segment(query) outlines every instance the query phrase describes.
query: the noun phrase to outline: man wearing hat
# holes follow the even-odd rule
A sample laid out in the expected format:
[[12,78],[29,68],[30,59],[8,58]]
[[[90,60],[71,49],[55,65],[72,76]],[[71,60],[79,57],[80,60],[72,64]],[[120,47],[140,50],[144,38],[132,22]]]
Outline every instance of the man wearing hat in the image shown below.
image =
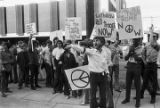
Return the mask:
[[[90,67],[88,67],[90,71],[90,95],[91,97],[90,108],[95,108],[99,107],[102,108],[106,108],[106,93],[109,91],[106,91],[110,89],[106,88],[110,86],[106,86],[108,81],[109,80],[110,80],[109,72],[108,67],[108,58],[111,58],[111,53],[109,49],[104,46],[105,44],[105,38],[103,37],[98,36],[94,38],[93,43],[93,47],[95,48],[85,48],[80,46],[72,45],[68,47],[71,47],[77,51],[87,54],[88,58],[89,65],[88,66]],[[97,87],[99,88],[100,96],[100,102],[98,105],[96,98]]]

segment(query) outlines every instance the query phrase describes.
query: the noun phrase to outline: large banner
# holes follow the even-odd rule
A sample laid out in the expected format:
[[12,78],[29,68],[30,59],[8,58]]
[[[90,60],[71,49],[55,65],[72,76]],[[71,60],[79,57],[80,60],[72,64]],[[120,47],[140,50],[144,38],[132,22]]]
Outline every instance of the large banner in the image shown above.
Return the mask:
[[86,66],[81,66],[76,68],[65,70],[66,75],[71,88],[73,90],[83,89],[90,88],[89,77],[89,72],[88,65],[84,65]]
[[66,18],[65,23],[65,35],[66,37],[64,38],[71,40],[81,40],[82,38],[82,23],[81,18],[77,17],[74,17],[70,18]]
[[128,39],[137,38],[143,37],[143,33],[142,24],[141,14],[140,7],[139,6],[135,7],[126,9],[123,9],[117,12],[117,20],[119,32],[119,38],[120,40],[124,39]]
[[108,39],[113,39],[111,40],[115,39],[116,35],[116,22],[115,24],[116,20],[115,22],[116,18],[116,14],[112,12],[104,12],[102,13],[96,14],[95,17],[96,31],[97,35],[99,36],[103,36]]

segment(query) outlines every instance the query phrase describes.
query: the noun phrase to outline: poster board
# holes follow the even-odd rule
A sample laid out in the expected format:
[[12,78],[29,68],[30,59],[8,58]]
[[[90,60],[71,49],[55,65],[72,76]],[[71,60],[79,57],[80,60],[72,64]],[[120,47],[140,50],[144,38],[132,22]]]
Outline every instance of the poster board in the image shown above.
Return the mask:
[[84,65],[86,66],[81,66],[76,68],[65,70],[66,75],[71,88],[73,90],[85,89],[90,88],[89,77],[89,72],[88,65]]
[[139,6],[137,6],[135,7],[123,9],[119,11],[117,11],[117,21],[119,34],[119,38],[120,40],[124,39],[128,39],[139,38],[143,37],[143,31],[142,24],[141,11]]
[[80,17],[72,17],[70,18],[66,18],[65,23],[65,38],[69,40],[81,40],[82,38],[82,22]]
[[25,30],[27,34],[36,34],[37,33],[36,24],[34,23],[30,23],[25,25]]
[[54,31],[50,33],[50,39],[52,42],[54,38],[57,37],[59,38],[59,40],[63,41],[63,31],[61,30],[56,30],[58,31]]
[[95,15],[95,22],[96,26],[95,27],[96,31],[95,31],[97,34],[97,36],[102,36],[106,38],[106,39],[110,39],[115,40],[116,38],[116,30],[117,32],[116,27],[116,13],[112,12],[102,12],[104,13],[99,13]]

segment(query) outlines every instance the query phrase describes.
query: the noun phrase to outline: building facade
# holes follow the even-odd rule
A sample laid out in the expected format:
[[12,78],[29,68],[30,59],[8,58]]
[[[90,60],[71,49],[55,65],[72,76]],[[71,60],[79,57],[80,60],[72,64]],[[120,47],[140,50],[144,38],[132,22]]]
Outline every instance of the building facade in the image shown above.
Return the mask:
[[[81,34],[85,35],[86,25],[86,0],[63,0],[59,1],[51,0],[52,1],[47,1],[42,3],[38,3],[38,2],[26,4],[21,3],[21,4],[10,6],[0,6],[0,38],[15,37],[23,36],[24,37],[28,37],[28,34],[26,34],[25,25],[29,23],[36,23],[37,32],[36,36],[41,37],[49,36],[51,31],[52,32],[58,30],[63,30],[64,32],[65,24],[65,19],[68,17],[81,17],[82,21],[82,27],[83,33]],[[124,0],[94,0],[94,13],[101,12],[104,10],[107,11],[115,11],[124,8],[122,4],[125,3]]]

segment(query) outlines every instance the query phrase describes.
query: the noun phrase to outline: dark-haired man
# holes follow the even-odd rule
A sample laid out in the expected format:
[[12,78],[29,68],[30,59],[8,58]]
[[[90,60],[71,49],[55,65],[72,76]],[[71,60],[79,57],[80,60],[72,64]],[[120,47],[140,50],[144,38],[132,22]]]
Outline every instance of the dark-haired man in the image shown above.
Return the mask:
[[[94,38],[93,43],[93,47],[95,48],[86,48],[74,45],[68,46],[71,47],[77,51],[87,54],[88,58],[90,74],[90,95],[91,97],[90,108],[95,108],[99,107],[102,108],[106,108],[106,94],[109,86],[105,86],[109,83],[107,83],[110,78],[109,73],[108,67],[109,57],[111,60],[111,53],[109,49],[104,46],[105,45],[105,41],[104,37],[102,37],[98,36]],[[99,88],[100,94],[100,102],[98,105],[97,102],[96,97],[97,87]]]

